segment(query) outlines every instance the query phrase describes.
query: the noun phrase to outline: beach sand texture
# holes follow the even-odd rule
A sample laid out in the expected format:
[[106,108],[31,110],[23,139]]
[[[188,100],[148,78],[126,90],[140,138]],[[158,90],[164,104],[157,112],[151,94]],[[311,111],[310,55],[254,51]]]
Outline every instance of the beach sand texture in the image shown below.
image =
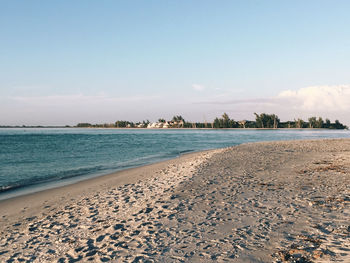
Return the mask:
[[89,180],[63,187],[0,202],[0,262],[203,262],[350,262],[350,140],[344,139],[329,140],[272,142],[244,144],[234,147],[186,155],[176,159]]

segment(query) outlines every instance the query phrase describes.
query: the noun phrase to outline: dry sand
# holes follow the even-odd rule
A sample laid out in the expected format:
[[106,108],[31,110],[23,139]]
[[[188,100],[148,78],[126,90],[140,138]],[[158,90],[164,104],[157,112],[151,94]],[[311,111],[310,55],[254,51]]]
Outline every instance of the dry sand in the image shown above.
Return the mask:
[[274,142],[247,144],[229,148],[187,155],[173,160],[100,177],[63,187],[0,202],[0,262],[187,262],[350,262],[350,139]]

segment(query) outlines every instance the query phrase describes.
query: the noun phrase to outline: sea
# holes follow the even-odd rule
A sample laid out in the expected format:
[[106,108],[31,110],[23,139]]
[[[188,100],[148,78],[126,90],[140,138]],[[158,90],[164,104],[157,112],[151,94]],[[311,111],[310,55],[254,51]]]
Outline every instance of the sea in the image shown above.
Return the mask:
[[0,200],[55,187],[69,184],[89,178],[99,176],[126,169],[145,165],[177,157],[183,154],[210,149],[227,147],[249,142],[330,138],[350,138],[350,132],[346,130],[304,129],[300,130],[292,129],[271,130],[219,129],[101,129],[64,128],[1,128],[0,133]]

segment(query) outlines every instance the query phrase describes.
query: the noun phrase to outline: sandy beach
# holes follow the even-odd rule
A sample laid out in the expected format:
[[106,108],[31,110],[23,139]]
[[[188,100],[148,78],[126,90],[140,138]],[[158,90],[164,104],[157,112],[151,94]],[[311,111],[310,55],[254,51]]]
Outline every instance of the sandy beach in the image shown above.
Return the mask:
[[176,159],[95,178],[70,185],[7,200],[0,202],[0,262],[219,262],[350,262],[350,139],[345,139],[251,143],[228,148],[184,155]]

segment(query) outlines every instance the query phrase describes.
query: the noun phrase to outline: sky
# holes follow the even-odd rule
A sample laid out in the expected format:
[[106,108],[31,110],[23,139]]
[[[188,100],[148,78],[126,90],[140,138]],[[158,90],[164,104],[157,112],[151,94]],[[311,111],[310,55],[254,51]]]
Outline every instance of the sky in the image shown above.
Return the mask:
[[187,121],[210,121],[226,112],[234,120],[254,120],[254,112],[276,113],[282,121],[317,116],[350,124],[350,1],[299,0],[291,1],[270,0],[194,1],[176,0],[148,1],[91,1],[87,0],[65,1],[36,1],[0,0],[0,125],[73,125],[80,122],[101,123],[111,123],[120,120],[142,121],[148,119],[155,122],[158,118],[171,119],[173,115],[182,115]]

